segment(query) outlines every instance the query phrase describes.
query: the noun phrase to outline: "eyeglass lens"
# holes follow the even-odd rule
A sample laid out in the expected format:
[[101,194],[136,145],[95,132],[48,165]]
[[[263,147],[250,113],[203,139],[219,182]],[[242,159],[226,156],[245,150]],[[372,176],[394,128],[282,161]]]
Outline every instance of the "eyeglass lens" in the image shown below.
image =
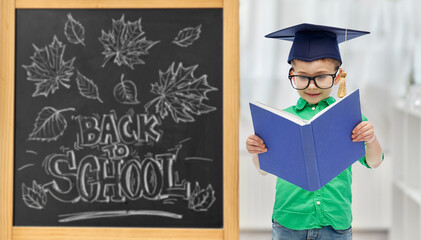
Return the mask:
[[[332,87],[334,77],[331,75],[319,75],[321,76],[316,76],[314,79],[316,86],[320,88],[328,88]],[[291,82],[294,88],[299,89],[304,89],[308,87],[310,79],[308,77],[304,76],[293,76],[292,75]]]

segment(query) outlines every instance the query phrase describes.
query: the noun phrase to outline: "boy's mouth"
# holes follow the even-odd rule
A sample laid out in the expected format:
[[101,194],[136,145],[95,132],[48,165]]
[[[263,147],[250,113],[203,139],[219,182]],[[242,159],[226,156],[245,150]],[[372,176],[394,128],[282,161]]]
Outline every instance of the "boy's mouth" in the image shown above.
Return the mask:
[[322,93],[304,93],[310,97],[316,97],[320,95]]

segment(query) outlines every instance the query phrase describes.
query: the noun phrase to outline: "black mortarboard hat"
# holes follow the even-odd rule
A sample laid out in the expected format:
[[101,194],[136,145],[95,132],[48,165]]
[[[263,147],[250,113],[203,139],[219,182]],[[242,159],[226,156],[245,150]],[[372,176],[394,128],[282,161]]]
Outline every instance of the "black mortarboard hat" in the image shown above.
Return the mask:
[[288,59],[288,63],[291,63],[291,59],[297,59],[305,61],[312,61],[324,58],[332,58],[338,60],[342,65],[342,62],[339,50],[338,44],[343,42],[369,33],[369,32],[331,27],[327,26],[308,24],[301,24],[277,31],[264,36],[270,38],[274,38],[293,42]]

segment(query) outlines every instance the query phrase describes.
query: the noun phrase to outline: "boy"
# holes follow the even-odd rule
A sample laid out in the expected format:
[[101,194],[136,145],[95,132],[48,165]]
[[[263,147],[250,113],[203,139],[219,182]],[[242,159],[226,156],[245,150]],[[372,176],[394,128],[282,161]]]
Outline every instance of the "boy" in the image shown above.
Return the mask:
[[[310,192],[279,178],[277,180],[275,201],[272,218],[272,235],[274,240],[295,240],[352,239],[351,187],[352,177],[351,167],[349,167],[322,188],[316,191]],[[312,118],[316,114],[335,101],[330,95],[333,85],[337,85],[340,79],[335,77],[342,62],[339,51],[338,43],[360,36],[369,32],[341,29],[323,26],[307,24],[302,24],[271,33],[265,37],[269,37],[293,41],[288,60],[292,67],[288,76],[294,89],[296,89],[300,97],[296,105],[284,110],[307,120]],[[377,168],[382,162],[383,158],[382,149],[376,137],[373,126],[363,115],[363,121],[356,126],[350,134],[353,141],[364,141],[366,145],[366,155],[358,161],[369,168]],[[259,169],[258,154],[268,151],[263,140],[256,135],[250,135],[245,143],[249,153],[253,154],[253,162],[262,174],[267,174]]]

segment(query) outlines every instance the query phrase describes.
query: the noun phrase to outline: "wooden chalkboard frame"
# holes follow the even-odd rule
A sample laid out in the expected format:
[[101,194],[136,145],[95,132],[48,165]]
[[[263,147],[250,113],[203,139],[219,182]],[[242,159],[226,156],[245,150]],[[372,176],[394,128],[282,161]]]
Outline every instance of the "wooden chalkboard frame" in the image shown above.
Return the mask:
[[[1,0],[0,24],[1,28],[0,37],[0,240],[53,239],[144,239],[238,239],[238,183],[239,179],[238,168],[238,128],[239,106],[239,31],[238,0],[135,0],[41,0],[37,1],[29,0]],[[223,168],[224,203],[223,218],[223,228],[217,229],[163,228],[104,228],[86,227],[82,228],[68,227],[13,227],[13,184],[14,158],[13,153],[14,145],[15,66],[15,19],[16,9],[50,9],[68,8],[105,9],[134,8],[216,8],[223,9],[223,126],[224,159]]]

